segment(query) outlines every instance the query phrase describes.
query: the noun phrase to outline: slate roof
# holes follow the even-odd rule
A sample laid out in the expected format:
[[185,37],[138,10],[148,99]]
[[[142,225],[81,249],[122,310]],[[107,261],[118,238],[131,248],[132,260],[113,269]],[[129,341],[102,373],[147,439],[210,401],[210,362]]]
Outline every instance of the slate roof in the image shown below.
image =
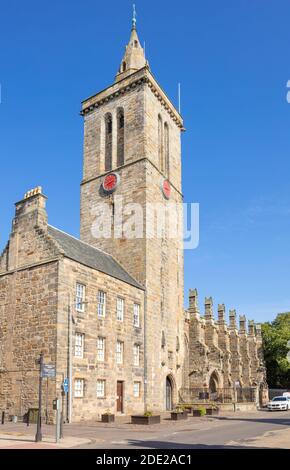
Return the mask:
[[89,245],[70,235],[52,226],[48,225],[48,233],[59,245],[64,252],[65,256],[88,267],[92,268],[140,289],[145,290],[113,257],[102,251]]

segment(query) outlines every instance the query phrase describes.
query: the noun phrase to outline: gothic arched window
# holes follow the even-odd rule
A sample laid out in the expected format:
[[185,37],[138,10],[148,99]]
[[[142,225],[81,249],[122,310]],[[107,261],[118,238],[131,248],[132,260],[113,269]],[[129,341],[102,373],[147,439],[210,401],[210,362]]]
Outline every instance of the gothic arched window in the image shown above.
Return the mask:
[[167,121],[164,126],[164,141],[165,159],[165,166],[164,170],[166,171],[168,177],[169,175],[169,127]]
[[164,170],[164,165],[163,146],[163,125],[161,116],[159,114],[158,119],[158,150],[159,166],[161,171],[163,172]]
[[109,112],[105,117],[105,171],[111,171],[112,167],[112,116]]
[[124,111],[123,109],[119,109],[117,115],[117,165],[118,167],[124,165],[124,134],[125,126]]

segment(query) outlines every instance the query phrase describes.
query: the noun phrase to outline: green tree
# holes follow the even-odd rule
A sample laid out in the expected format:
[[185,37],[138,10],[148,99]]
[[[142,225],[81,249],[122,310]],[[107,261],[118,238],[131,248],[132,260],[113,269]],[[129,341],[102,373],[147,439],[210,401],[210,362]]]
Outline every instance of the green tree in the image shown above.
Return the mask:
[[264,351],[264,355],[267,371],[267,380],[270,388],[290,388],[290,364],[286,357],[289,350],[287,347],[287,343],[290,339],[290,312],[288,313],[284,313],[278,314],[275,320],[269,324],[269,322],[262,324],[263,345]]

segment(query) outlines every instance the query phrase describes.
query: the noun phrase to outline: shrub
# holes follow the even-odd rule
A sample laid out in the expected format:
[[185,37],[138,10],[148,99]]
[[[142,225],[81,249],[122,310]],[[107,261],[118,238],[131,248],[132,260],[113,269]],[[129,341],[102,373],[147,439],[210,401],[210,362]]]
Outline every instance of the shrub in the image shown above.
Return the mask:
[[200,415],[201,416],[205,416],[206,414],[206,408],[202,407],[200,407],[199,409],[198,407],[198,411]]
[[150,411],[148,411],[144,413],[145,418],[146,417],[150,417],[153,416],[153,413]]

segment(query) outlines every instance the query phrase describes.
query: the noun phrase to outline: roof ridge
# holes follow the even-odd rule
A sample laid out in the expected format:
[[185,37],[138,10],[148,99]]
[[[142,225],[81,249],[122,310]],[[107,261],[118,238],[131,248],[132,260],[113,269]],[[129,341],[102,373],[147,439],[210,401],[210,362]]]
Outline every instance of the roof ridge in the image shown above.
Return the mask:
[[52,225],[48,224],[48,228],[51,228],[64,235],[89,248],[97,253],[100,253],[106,257],[109,258],[121,268],[132,281],[140,287],[138,288],[144,289],[144,288],[140,282],[133,276],[131,274],[115,257],[99,248],[95,247],[89,243],[85,242],[74,236],[69,234],[66,232]]
[[92,245],[88,243],[81,240],[81,239],[74,236],[52,225],[48,224],[48,226],[68,236],[85,245],[108,256],[109,256],[114,259],[110,254],[99,248],[95,247]]

